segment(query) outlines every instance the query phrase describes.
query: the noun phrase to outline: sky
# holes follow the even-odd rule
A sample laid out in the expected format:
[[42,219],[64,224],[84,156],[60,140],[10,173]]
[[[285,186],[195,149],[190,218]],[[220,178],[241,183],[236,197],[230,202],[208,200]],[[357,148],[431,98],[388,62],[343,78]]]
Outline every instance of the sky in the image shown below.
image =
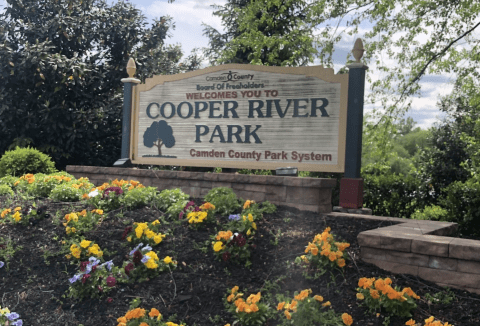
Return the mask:
[[[128,0],[142,11],[145,16],[150,20],[165,15],[171,16],[175,24],[175,28],[171,33],[172,37],[166,42],[173,44],[180,44],[185,54],[189,54],[193,48],[200,48],[208,46],[208,39],[203,34],[203,29],[202,24],[207,24],[219,30],[222,30],[221,20],[217,17],[213,16],[213,4],[221,5],[225,4],[226,0],[178,0],[169,4],[167,0]],[[454,77],[449,75],[437,76],[427,76],[422,77],[421,85],[422,89],[421,96],[413,98],[412,103],[412,108],[405,117],[411,117],[417,122],[417,126],[426,129],[432,126],[435,122],[439,122],[443,116],[437,107],[437,103],[440,96],[451,93],[453,86]],[[334,67],[335,71],[342,67],[346,61],[348,52],[352,49],[356,38],[363,35],[358,35],[354,37],[346,38],[335,48],[334,63]],[[374,79],[382,76],[374,70],[370,69]],[[373,106],[367,105],[365,109],[366,114],[373,109]],[[367,82],[366,88],[366,92],[369,93],[369,86]]]
[[[165,0],[128,0],[144,13],[148,21],[167,15],[172,17],[176,28],[171,31],[171,36],[166,42],[170,44],[180,44],[186,56],[195,48],[208,47],[208,39],[203,34],[203,24],[208,24],[218,30],[222,30],[221,20],[213,15],[213,4],[221,5],[225,4],[226,0],[176,0],[172,4]],[[424,129],[431,127],[435,122],[439,122],[442,116],[436,105],[440,96],[450,93],[453,87],[454,75],[430,76],[422,77],[421,83],[422,91],[420,97],[413,98],[412,108],[405,117],[411,116],[416,122],[418,126]],[[335,72],[345,64],[348,52],[352,50],[356,37],[362,37],[360,29],[360,34],[352,37],[347,37],[335,47],[334,64]],[[370,73],[374,79],[381,78],[381,74],[374,67],[370,67]],[[365,105],[366,114],[373,109],[373,105]],[[370,91],[368,82],[366,88],[366,95]],[[0,6],[5,5],[5,0],[0,0]],[[390,64],[396,64],[392,59]],[[114,0],[107,0],[108,4]]]

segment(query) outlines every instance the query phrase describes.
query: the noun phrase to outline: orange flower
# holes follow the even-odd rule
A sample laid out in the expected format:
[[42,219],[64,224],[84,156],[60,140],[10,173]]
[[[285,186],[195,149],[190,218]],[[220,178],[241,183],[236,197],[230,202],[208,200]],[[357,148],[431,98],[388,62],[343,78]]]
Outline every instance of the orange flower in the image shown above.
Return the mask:
[[343,259],[338,259],[337,261],[337,265],[340,267],[344,267],[345,265],[345,260]]
[[411,319],[405,323],[405,325],[410,326],[412,326],[416,324],[415,320]]
[[377,299],[380,298],[379,292],[377,290],[371,289],[370,290],[370,294],[373,299]]
[[145,309],[137,308],[130,311],[129,310],[125,316],[125,318],[128,320],[133,319],[140,318],[144,316],[145,316]]
[[285,302],[280,302],[277,307],[277,310],[282,310],[284,308]]
[[342,319],[345,325],[349,326],[352,325],[353,321],[352,317],[349,314],[345,313],[343,314],[342,315]]
[[141,322],[139,326],[149,326],[147,323],[143,322],[142,323]]
[[321,302],[325,299],[323,297],[319,295],[316,295],[315,294],[314,299],[320,302]]
[[252,204],[256,202],[252,200],[248,200],[244,203],[243,208],[244,209],[246,209],[250,207],[251,205]]
[[287,319],[290,320],[291,318],[291,314],[287,311],[284,312],[284,313]]
[[152,317],[156,317],[161,315],[159,311],[155,308],[152,308],[150,312],[149,311],[149,316]]
[[122,323],[126,323],[127,321],[128,320],[124,317],[119,317],[117,320],[117,322]]

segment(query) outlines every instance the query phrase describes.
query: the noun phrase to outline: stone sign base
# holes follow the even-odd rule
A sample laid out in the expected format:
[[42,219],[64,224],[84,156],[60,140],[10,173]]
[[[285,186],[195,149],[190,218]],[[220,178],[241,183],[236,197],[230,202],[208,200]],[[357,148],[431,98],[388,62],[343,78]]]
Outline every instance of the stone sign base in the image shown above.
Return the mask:
[[222,187],[228,187],[233,189],[237,196],[246,200],[254,200],[259,202],[267,200],[275,204],[293,207],[297,209],[329,214],[332,210],[331,198],[333,189],[336,185],[336,179],[305,178],[274,176],[247,175],[237,174],[156,170],[150,170],[131,168],[97,167],[91,166],[67,166],[66,171],[77,178],[86,177],[97,186],[114,179],[135,180],[140,182],[144,185],[156,187],[160,190],[179,188],[186,193],[195,198],[200,198],[206,195],[211,188]]

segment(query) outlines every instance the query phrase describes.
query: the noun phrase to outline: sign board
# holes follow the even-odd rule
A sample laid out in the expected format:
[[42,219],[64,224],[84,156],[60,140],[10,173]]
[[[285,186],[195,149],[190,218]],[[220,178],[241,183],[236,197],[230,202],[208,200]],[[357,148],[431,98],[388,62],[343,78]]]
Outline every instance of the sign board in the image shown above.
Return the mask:
[[281,167],[293,166],[305,171],[344,172],[345,161],[346,119],[347,112],[348,74],[335,75],[332,69],[316,66],[293,68],[232,64],[208,68],[178,75],[155,76],[134,87],[130,147],[130,158],[134,164],[193,166],[262,169],[274,169]]

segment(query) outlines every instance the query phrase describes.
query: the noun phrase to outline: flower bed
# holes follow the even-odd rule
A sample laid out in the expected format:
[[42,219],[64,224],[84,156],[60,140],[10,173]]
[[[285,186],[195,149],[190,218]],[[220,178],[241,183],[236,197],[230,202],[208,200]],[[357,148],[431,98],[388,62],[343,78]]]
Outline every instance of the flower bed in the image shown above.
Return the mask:
[[[364,277],[388,278],[399,288],[409,288],[421,298],[414,300],[417,307],[401,317],[390,319],[392,326],[404,325],[415,320],[421,325],[433,315],[438,320],[456,325],[472,325],[480,322],[480,297],[454,290],[447,292],[434,284],[386,272],[359,260],[358,233],[384,225],[385,221],[368,221],[343,217],[334,218],[280,206],[274,213],[268,204],[243,200],[236,205],[223,205],[221,201],[206,204],[203,199],[192,199],[175,192],[159,194],[130,180],[80,189],[78,200],[69,202],[35,197],[33,183],[23,180],[14,187],[15,197],[0,196],[0,212],[10,209],[0,221],[0,260],[5,264],[0,270],[2,305],[17,313],[25,325],[142,325],[232,325],[238,319],[237,325],[311,325],[311,311],[317,312],[316,317],[330,325],[380,325],[389,316],[386,308],[376,308],[370,314],[363,301],[356,297],[360,279]],[[189,213],[207,213],[200,223],[190,223]],[[233,207],[237,211],[218,213],[220,207]],[[110,191],[105,195],[105,189],[119,187],[122,191]],[[224,253],[230,253],[228,259],[223,259]],[[201,214],[193,214],[198,221]],[[447,298],[451,298],[450,304],[445,304]],[[11,217],[18,211],[17,219]]]

